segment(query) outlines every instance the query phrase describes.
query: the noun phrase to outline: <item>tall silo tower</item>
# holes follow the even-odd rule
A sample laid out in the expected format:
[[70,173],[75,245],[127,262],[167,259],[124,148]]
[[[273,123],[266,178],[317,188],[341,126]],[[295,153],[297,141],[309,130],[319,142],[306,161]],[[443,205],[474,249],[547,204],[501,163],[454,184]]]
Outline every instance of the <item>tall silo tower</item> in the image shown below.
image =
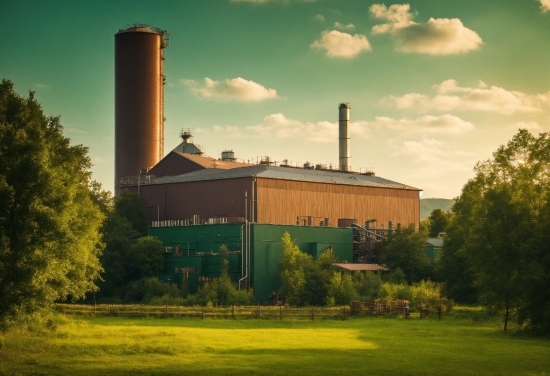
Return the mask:
[[350,171],[350,166],[349,164],[350,160],[350,139],[349,132],[350,110],[350,104],[346,102],[339,104],[339,169],[342,171]]
[[158,163],[164,157],[164,86],[165,82],[163,49],[169,46],[168,32],[148,25],[140,24],[134,24],[121,29],[115,34],[115,195],[118,195],[120,182],[125,177],[139,175],[140,170],[151,167]]

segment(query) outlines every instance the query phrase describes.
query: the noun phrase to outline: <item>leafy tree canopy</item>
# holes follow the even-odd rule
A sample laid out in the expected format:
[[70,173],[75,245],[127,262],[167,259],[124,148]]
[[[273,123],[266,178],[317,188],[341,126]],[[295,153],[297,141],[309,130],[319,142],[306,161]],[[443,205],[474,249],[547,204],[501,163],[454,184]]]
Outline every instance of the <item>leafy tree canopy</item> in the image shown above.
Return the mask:
[[94,281],[102,270],[98,258],[103,248],[99,231],[104,217],[100,207],[102,193],[99,185],[91,180],[91,164],[87,148],[81,145],[70,145],[70,140],[63,136],[63,128],[58,117],[46,117],[31,91],[26,99],[16,93],[10,80],[2,80],[0,87],[0,323],[6,324],[11,320],[37,311],[50,305],[53,301],[67,297],[80,298],[88,291],[96,289]]
[[463,273],[471,272],[471,279],[479,294],[480,302],[492,311],[504,313],[504,327],[505,331],[511,313],[517,312],[519,321],[534,328],[550,331],[550,243],[548,243],[550,198],[550,134],[542,133],[537,139],[526,130],[520,130],[509,143],[498,148],[491,159],[477,164],[475,168],[476,176],[466,184],[453,208],[454,216],[448,228],[442,258],[442,268],[452,272],[446,282],[451,288],[464,282],[457,278],[457,271],[450,268],[450,261],[456,261],[463,265]]
[[389,234],[388,239],[383,241],[381,251],[380,262],[393,270],[400,268],[403,272],[408,283],[418,282],[426,276],[426,267],[430,265],[430,261],[423,251],[426,245],[427,235],[425,232],[415,230],[414,223],[407,227],[399,226]]

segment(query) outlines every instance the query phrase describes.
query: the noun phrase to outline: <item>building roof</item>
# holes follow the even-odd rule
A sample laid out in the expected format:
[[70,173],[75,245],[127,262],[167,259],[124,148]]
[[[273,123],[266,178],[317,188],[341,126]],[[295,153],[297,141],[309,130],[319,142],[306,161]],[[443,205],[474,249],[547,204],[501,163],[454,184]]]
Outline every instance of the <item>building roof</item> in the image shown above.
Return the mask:
[[221,160],[210,157],[202,156],[194,154],[185,153],[174,151],[171,152],[189,160],[207,169],[217,169],[224,170],[238,168],[251,165],[243,163],[236,162],[226,161]]
[[236,168],[232,166],[236,165],[243,165],[239,163],[219,161],[212,158],[195,156],[186,154],[185,157],[194,161],[196,160],[211,166],[201,170],[175,176],[168,176],[159,178],[150,184],[160,184],[202,181],[231,179],[252,177],[283,180],[300,181],[333,184],[361,186],[384,188],[393,188],[419,191],[420,189],[376,176],[364,175],[334,171],[306,169],[263,165],[252,165]]
[[443,239],[441,238],[428,238],[427,241],[428,244],[426,245],[430,245],[436,247],[443,247]]
[[377,264],[352,263],[336,263],[332,265],[334,265],[343,269],[350,271],[389,271],[389,269],[381,265]]

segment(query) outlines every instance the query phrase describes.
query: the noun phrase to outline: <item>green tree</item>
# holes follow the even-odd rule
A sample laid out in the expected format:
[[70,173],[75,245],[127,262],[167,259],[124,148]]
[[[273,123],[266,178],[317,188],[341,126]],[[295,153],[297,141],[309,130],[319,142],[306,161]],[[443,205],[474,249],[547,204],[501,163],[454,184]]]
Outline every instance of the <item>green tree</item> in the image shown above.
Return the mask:
[[127,219],[135,230],[140,234],[147,233],[148,227],[148,222],[146,210],[141,203],[137,194],[130,191],[123,191],[115,200],[115,211],[121,216]]
[[419,281],[426,276],[426,267],[430,265],[430,261],[424,252],[427,236],[425,232],[415,231],[415,226],[412,224],[407,227],[398,226],[394,231],[389,234],[388,239],[383,241],[381,251],[380,262],[391,269],[395,269],[400,268],[405,274],[407,282],[411,283]]
[[136,243],[131,246],[130,251],[127,256],[128,260],[128,267],[127,271],[130,279],[136,279],[143,275],[149,275],[159,273],[161,273],[163,269],[163,256],[164,248],[160,240],[151,236],[146,236],[138,239]]
[[429,219],[429,237],[437,237],[441,232],[445,232],[451,216],[451,213],[446,213],[440,209],[436,209],[431,212]]
[[285,297],[287,303],[291,305],[302,305],[302,298],[305,293],[306,281],[306,274],[305,270],[309,268],[313,258],[310,255],[303,253],[291,238],[289,233],[286,231],[281,239],[283,247],[283,250],[281,258],[281,274],[282,286],[280,290],[280,294]]
[[334,272],[333,273],[329,283],[328,290],[328,297],[331,302],[333,298],[335,305],[349,305],[352,300],[356,299],[357,295],[354,284],[350,273]]
[[[464,187],[461,195],[453,208],[454,217],[447,232],[442,259],[449,256],[466,261],[468,268],[472,273],[472,280],[479,293],[479,301],[490,310],[503,313],[505,331],[511,313],[518,312],[520,322],[544,330],[550,330],[550,295],[548,291],[548,262],[546,236],[550,229],[546,211],[549,207],[550,187],[550,136],[546,133],[540,134],[537,139],[526,130],[520,130],[509,143],[498,148],[491,159],[477,164],[475,168],[476,175]],[[442,269],[449,267],[447,260]],[[448,285],[454,280],[446,280]]]
[[85,293],[96,289],[94,281],[98,278],[101,268],[98,258],[103,248],[99,231],[104,217],[98,204],[102,199],[96,195],[101,191],[91,180],[91,164],[87,148],[81,145],[70,145],[70,140],[63,136],[63,128],[58,117],[46,117],[31,91],[26,99],[15,93],[12,82],[3,79],[0,88],[0,323],[7,324],[14,319],[39,311],[59,299],[83,297]]
[[112,207],[108,213],[102,229],[105,248],[100,260],[104,270],[102,276],[102,280],[98,282],[101,297],[118,297],[122,298],[124,288],[129,281],[129,275],[128,264],[130,260],[130,251],[132,243],[130,238],[138,234],[126,218],[119,215]]

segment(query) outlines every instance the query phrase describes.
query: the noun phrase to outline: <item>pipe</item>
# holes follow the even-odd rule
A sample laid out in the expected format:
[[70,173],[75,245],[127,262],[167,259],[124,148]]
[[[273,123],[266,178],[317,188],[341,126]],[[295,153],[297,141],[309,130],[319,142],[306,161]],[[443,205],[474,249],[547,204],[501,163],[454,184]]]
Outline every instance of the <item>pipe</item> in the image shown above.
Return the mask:
[[[247,250],[245,252],[243,249],[243,261],[245,256],[246,256],[246,264],[245,269],[242,270],[247,272],[246,273],[240,280],[239,278],[239,289],[240,291],[242,281],[247,279],[248,277],[248,254],[249,240],[248,236],[249,228],[249,222],[245,220],[245,224],[244,226],[246,229],[246,241],[247,247],[246,245]],[[243,228],[243,226],[242,225],[241,228],[241,232]]]

